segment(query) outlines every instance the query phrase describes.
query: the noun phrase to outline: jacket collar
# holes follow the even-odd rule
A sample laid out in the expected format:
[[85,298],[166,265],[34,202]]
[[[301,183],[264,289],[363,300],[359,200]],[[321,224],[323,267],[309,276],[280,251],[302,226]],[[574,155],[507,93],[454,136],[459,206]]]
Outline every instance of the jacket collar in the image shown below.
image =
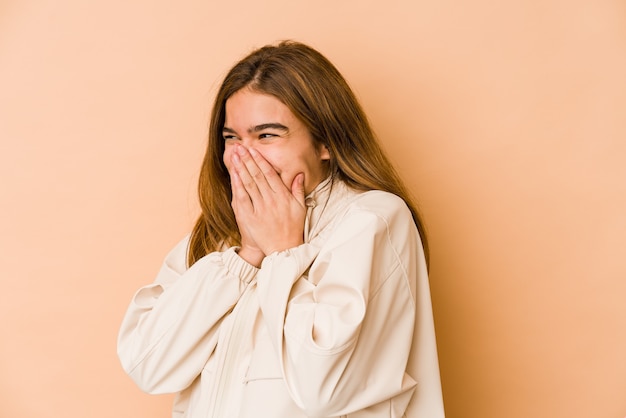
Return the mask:
[[325,229],[340,215],[339,211],[346,206],[351,199],[350,197],[361,193],[352,190],[342,181],[336,178],[330,176],[323,181],[310,193],[305,198],[305,203],[307,210],[304,233],[305,237],[305,242],[309,242]]
[[326,199],[330,193],[332,187],[333,180],[331,175],[317,185],[312,192],[305,196],[305,205],[309,208],[315,208],[318,204]]

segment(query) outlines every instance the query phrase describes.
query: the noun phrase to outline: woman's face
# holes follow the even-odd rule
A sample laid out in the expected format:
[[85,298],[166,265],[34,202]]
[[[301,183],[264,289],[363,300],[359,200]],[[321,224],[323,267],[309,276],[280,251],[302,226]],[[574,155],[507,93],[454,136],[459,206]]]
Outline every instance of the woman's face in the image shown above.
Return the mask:
[[290,188],[296,175],[304,172],[304,182],[305,194],[309,193],[327,176],[325,160],[329,160],[329,152],[325,146],[315,144],[308,129],[282,102],[273,96],[255,92],[245,87],[232,95],[226,102],[225,108],[226,112],[223,133],[225,148],[223,159],[226,166],[230,168],[234,145],[239,144],[248,149],[252,148],[259,152],[273,167],[279,175],[286,187]]

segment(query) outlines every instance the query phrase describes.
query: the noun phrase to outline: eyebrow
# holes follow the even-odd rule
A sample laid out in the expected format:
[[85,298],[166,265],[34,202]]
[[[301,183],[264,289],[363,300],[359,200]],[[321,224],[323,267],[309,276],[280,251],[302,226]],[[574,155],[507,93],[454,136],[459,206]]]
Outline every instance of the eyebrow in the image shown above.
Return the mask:
[[[288,132],[289,130],[287,127],[279,123],[265,123],[263,124],[257,125],[250,128],[248,130],[249,133],[262,131],[266,129],[274,129],[283,131]],[[222,130],[223,132],[232,133],[236,133],[236,131],[231,128],[224,126]]]

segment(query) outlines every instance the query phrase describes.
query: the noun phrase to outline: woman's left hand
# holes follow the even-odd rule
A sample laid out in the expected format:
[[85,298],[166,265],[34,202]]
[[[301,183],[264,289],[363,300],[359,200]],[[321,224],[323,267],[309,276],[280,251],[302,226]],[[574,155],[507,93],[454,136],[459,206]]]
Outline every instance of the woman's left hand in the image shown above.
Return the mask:
[[279,175],[267,160],[257,151],[253,149],[248,150],[242,146],[235,145],[230,170],[232,193],[232,205],[239,228],[245,230],[240,233],[250,236],[256,244],[266,256],[277,251],[281,251],[303,244],[304,225],[306,213],[304,190],[304,173],[298,173],[290,186],[285,185]]

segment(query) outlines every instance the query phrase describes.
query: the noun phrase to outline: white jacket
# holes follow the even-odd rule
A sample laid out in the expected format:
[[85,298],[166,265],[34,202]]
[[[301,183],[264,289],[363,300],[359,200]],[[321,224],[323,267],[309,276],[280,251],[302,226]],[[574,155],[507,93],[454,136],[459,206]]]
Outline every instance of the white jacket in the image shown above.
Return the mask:
[[324,181],[306,199],[305,243],[295,248],[269,255],[258,269],[242,260],[233,248],[208,254],[187,270],[185,266],[188,238],[180,242],[168,255],[154,283],[141,288],[134,296],[122,324],[118,341],[118,353],[123,367],[140,388],[149,393],[178,393],[172,417],[258,418],[339,417],[362,418],[384,417],[437,418],[444,416],[427,271],[420,239],[407,206],[396,196],[382,191],[354,192],[340,182]]

